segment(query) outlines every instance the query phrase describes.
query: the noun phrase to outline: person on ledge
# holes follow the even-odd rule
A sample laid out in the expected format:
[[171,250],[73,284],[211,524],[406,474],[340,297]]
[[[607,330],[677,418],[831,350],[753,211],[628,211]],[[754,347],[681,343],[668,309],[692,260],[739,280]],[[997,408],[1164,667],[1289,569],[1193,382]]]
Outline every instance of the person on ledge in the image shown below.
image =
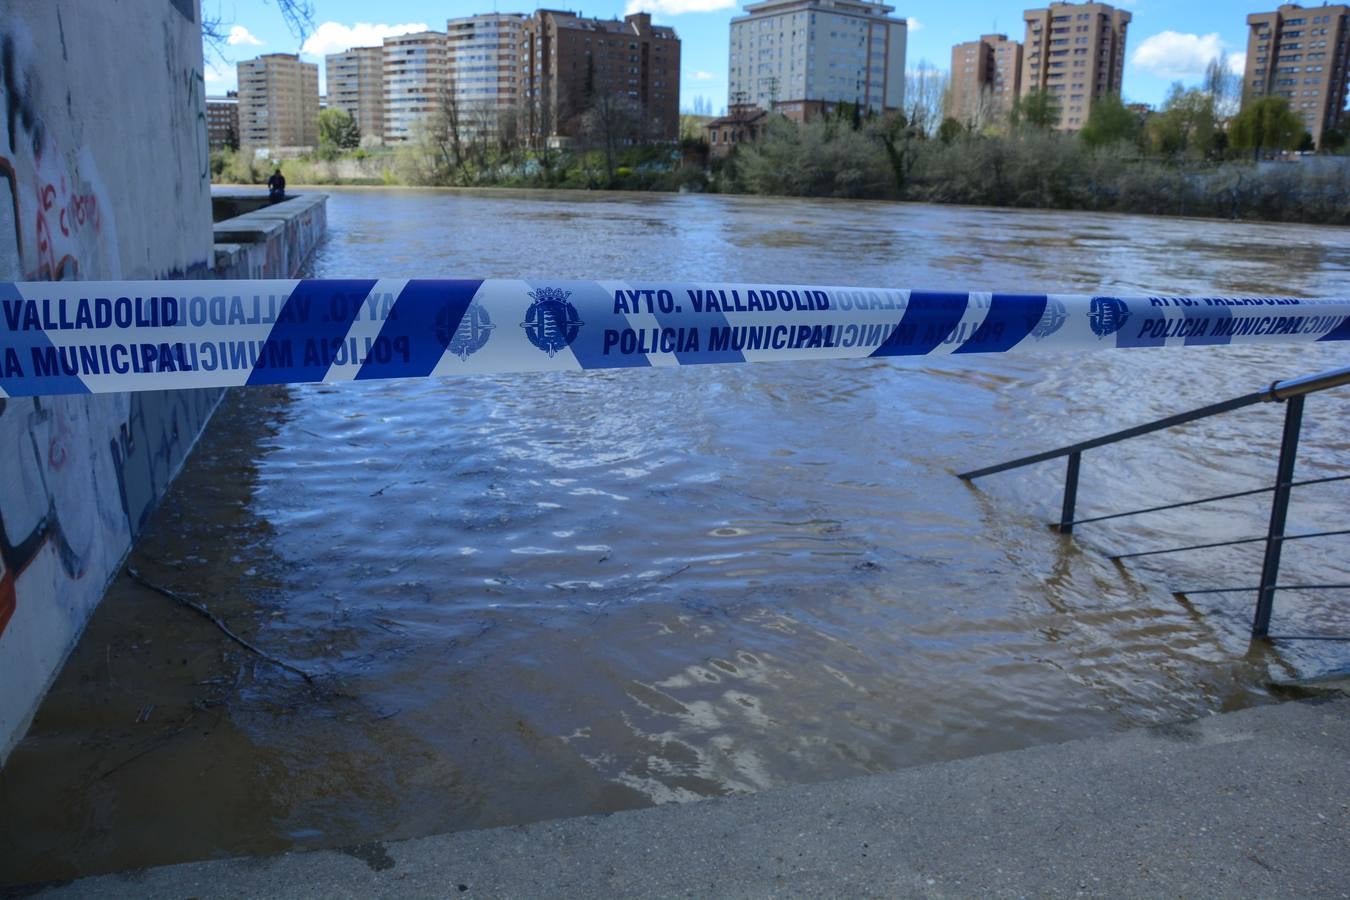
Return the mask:
[[286,180],[278,167],[269,178],[267,183],[269,190],[269,198],[271,202],[278,202],[284,199],[285,195]]

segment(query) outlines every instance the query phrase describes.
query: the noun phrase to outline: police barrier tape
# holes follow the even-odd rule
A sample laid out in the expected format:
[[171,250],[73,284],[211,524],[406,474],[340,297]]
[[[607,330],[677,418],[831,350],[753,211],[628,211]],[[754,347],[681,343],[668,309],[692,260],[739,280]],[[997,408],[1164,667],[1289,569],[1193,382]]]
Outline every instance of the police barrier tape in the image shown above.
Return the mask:
[[846,287],[587,281],[349,279],[343,280],[161,281],[0,283],[0,397],[421,377],[473,373],[594,369],[770,361],[988,353],[1073,348],[1115,348],[1350,341],[1350,299],[1131,297],[934,292]]

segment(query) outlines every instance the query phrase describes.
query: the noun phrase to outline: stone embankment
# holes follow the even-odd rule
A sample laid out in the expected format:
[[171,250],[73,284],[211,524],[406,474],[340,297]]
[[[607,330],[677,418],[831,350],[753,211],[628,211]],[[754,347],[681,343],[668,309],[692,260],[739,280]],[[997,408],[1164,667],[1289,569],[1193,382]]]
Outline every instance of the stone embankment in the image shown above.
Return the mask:
[[257,190],[240,189],[213,194],[214,210],[236,213],[214,224],[215,258],[215,276],[220,279],[281,278],[294,276],[326,232],[326,195],[317,192],[296,195],[276,204],[268,203],[264,194]]

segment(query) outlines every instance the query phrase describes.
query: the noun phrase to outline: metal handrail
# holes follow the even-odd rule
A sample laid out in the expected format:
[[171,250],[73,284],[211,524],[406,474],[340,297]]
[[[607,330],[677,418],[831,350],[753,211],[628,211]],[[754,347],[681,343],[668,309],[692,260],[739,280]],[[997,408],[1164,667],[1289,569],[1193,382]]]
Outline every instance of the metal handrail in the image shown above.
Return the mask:
[[[1120,554],[1114,554],[1109,557],[1112,561],[1147,556],[1170,554],[1174,553],[1258,543],[1269,540],[1266,536],[1191,545]],[[1288,542],[1336,536],[1350,535],[1350,529],[1344,529],[1294,535],[1284,535],[1275,539],[1283,542]]]
[[[1345,589],[1344,585],[1278,585],[1277,581],[1282,547],[1287,541],[1348,533],[1344,531],[1330,531],[1312,535],[1285,536],[1284,532],[1290,496],[1294,487],[1345,480],[1350,476],[1335,476],[1296,483],[1293,477],[1305,398],[1309,394],[1350,385],[1350,366],[1272,383],[1268,388],[1088,440],[987,467],[957,474],[966,481],[1063,457],[1068,459],[1060,521],[1055,526],[1061,534],[1072,534],[1075,525],[1101,521],[1263,493],[1274,494],[1259,587],[1191,591],[1186,593],[1214,593],[1255,590],[1258,595],[1252,631],[1254,637],[1269,638],[1269,625],[1275,591],[1306,588]],[[1276,482],[1270,487],[1078,520],[1075,516],[1082,452],[1264,402],[1285,402],[1286,410]],[[1250,543],[1262,540],[1256,538],[1116,556],[1112,559]]]
[[1304,395],[1350,384],[1350,367],[1345,367],[1305,377],[1274,383],[1267,391],[1270,401],[1282,401],[1294,396]]
[[[1168,511],[1176,509],[1274,492],[1278,486],[1259,488],[1151,507],[1075,520],[1066,524],[1070,526],[1089,524],[1150,513]],[[1342,475],[1307,480],[1289,483],[1290,488],[1302,487],[1350,480],[1350,475]]]
[[1158,420],[1063,447],[980,469],[957,474],[962,480],[970,480],[1054,459],[1081,453],[1088,450],[1184,424],[1200,419],[1271,400],[1270,389],[1268,389]]
[[960,479],[969,480],[1066,456],[1184,424],[1200,419],[1264,402],[1282,402],[1290,398],[1350,384],[1350,366],[1300,378],[1274,382],[1268,388],[1231,399],[1088,440],[992,466],[957,474]]
[[[1173,590],[1175,595],[1197,595],[1227,593],[1242,593],[1262,590],[1261,586],[1246,586],[1242,587],[1191,589]],[[1350,584],[1290,584],[1274,585],[1271,589],[1295,591],[1318,590],[1345,590],[1350,589]]]

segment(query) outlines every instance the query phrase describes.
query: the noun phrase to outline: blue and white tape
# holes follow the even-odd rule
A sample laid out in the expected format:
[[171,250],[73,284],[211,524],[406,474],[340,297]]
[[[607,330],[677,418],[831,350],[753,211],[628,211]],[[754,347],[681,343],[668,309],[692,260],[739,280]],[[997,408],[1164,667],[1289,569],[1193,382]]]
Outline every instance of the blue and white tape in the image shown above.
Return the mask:
[[0,283],[0,397],[439,376],[461,374],[1034,351],[1070,348],[1111,348],[1350,341],[1350,299],[1132,297],[935,292],[872,288],[600,281],[351,279],[317,280],[78,282]]

